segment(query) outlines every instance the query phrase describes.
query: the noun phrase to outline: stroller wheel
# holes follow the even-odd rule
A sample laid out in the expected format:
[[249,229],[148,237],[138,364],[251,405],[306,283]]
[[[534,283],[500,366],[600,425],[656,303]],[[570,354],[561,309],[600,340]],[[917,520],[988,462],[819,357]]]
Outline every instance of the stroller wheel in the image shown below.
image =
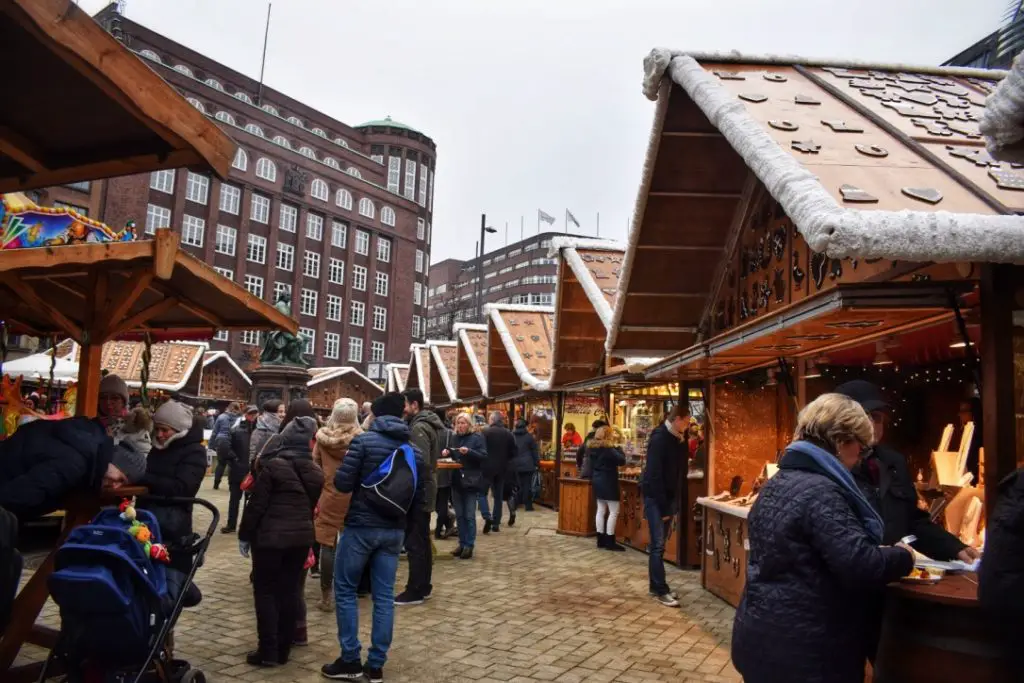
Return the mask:
[[206,677],[203,671],[197,668],[189,668],[182,676],[179,683],[206,683]]

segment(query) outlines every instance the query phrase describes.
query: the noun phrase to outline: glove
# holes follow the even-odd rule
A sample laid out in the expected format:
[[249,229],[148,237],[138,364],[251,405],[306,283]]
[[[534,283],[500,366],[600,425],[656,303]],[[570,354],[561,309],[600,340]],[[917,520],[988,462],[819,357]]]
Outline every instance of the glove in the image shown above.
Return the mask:
[[239,548],[240,555],[244,558],[249,558],[250,554],[251,544],[248,542],[242,541],[240,540],[238,544]]

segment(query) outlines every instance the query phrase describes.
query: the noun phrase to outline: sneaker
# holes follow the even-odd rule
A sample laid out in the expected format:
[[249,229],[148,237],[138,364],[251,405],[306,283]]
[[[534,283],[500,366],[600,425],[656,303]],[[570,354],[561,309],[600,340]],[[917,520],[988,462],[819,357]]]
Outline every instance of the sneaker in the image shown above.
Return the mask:
[[371,683],[383,683],[384,679],[382,669],[380,668],[374,668],[367,666],[364,670],[365,678]]
[[491,532],[492,528],[492,521],[490,520],[485,520],[485,521],[482,533],[484,534],[488,534]]
[[363,668],[361,662],[346,662],[340,657],[333,662],[325,665],[321,669],[321,673],[323,677],[334,680],[359,680],[363,678]]
[[499,533],[500,531],[500,527],[498,524],[494,524],[492,527],[491,531],[494,533]]
[[222,534],[229,534],[236,533],[236,527],[232,526],[225,526],[220,530]]
[[452,552],[451,550],[451,555],[457,557],[461,555],[463,551],[463,547],[459,544]]
[[311,578],[319,578],[321,573],[318,565],[314,564],[309,571]]
[[279,665],[279,660],[273,659],[265,655],[257,649],[246,654],[246,663],[252,666],[266,668],[275,667]]
[[655,598],[661,605],[672,608],[677,608],[680,606],[678,600],[670,593],[666,593],[668,594],[654,596]]
[[516,515],[513,511],[510,515],[510,516],[508,524],[509,527],[514,527],[516,520]]
[[423,604],[425,598],[406,590],[395,598],[394,603],[396,606],[415,605]]

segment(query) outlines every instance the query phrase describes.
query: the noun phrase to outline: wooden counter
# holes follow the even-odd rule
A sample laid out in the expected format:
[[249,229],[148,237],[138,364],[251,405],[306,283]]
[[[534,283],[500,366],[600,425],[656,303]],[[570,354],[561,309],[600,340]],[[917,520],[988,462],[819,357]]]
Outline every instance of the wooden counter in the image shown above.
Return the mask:
[[976,574],[951,575],[934,585],[893,584],[888,590],[880,644],[874,670],[874,683],[1011,683],[1017,680],[1009,662],[1001,658],[996,623],[978,606]]
[[704,508],[701,577],[704,588],[734,607],[738,606],[744,590],[748,548],[746,517],[750,508],[731,505],[700,497],[696,503]]
[[558,514],[558,533],[569,535],[589,537],[596,535],[596,501],[593,495],[591,480],[572,477],[562,477],[560,480]]
[[620,479],[620,509],[615,532],[616,540],[622,544],[645,552],[649,541],[648,529],[643,511],[643,501],[639,488],[639,482],[632,480]]
[[536,503],[555,509],[558,504],[558,486],[556,464],[553,460],[540,461],[541,491]]

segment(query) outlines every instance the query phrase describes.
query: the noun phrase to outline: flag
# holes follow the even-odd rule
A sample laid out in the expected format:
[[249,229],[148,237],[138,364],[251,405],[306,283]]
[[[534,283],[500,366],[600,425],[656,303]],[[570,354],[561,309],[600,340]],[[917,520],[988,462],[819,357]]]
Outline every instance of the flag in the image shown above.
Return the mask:
[[538,209],[538,221],[553,225],[555,221],[554,217]]
[[574,227],[580,228],[580,224],[573,214],[566,208],[566,213],[567,221],[571,222],[576,226]]

